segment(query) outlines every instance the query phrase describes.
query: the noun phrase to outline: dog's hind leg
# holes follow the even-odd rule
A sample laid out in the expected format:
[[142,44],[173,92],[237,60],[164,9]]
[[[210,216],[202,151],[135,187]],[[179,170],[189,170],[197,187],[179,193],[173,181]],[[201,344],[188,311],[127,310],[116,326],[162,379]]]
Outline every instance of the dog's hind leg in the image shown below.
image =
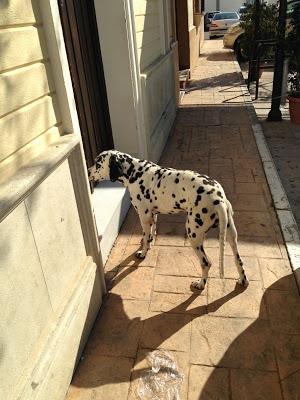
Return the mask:
[[237,242],[237,231],[234,222],[232,209],[230,204],[229,203],[228,210],[228,240],[232,250],[234,256],[235,262],[239,276],[238,281],[238,283],[244,286],[247,286],[249,282],[248,281],[245,272],[243,268],[243,262],[239,254]]
[[196,289],[203,290],[204,289],[207,282],[208,277],[208,273],[211,266],[211,262],[205,252],[203,246],[203,242],[198,242],[195,246],[192,242],[192,246],[197,255],[199,259],[202,271],[202,275],[201,279],[196,281],[192,282],[191,287]]
[[198,256],[202,271],[202,275],[201,279],[196,281],[192,282],[191,287],[196,289],[203,290],[205,287],[208,277],[208,273],[211,266],[211,262],[205,252],[203,245],[205,234],[201,229],[197,228],[195,223],[190,221],[194,221],[194,217],[190,216],[187,220],[186,227],[188,237],[193,248],[197,256]]

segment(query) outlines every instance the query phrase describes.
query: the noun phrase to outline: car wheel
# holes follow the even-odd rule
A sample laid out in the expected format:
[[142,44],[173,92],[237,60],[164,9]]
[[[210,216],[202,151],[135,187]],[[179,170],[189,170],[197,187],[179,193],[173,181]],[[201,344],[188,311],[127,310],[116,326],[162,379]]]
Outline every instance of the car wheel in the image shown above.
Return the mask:
[[234,46],[234,50],[236,57],[238,61],[238,62],[242,62],[247,61],[247,57],[243,51],[241,44],[241,40],[239,37],[235,42]]

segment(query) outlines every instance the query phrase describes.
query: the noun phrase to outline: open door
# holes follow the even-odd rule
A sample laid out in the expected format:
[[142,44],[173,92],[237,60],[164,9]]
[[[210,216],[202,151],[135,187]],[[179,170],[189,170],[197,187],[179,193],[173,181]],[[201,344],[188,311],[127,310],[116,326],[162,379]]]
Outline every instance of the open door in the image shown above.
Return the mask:
[[87,167],[93,166],[95,157],[102,151],[114,148],[113,142],[104,74],[101,55],[97,25],[93,0],[58,0],[66,48],[73,86],[83,143],[85,154]]

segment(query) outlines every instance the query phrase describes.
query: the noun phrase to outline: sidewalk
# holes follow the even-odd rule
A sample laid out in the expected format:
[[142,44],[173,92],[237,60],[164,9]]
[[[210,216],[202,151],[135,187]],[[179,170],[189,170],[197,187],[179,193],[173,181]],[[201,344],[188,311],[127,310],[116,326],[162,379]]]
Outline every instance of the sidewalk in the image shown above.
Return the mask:
[[[253,101],[257,116],[263,128],[264,134],[274,161],[275,165],[288,198],[299,229],[300,231],[300,140],[300,125],[292,124],[290,120],[288,100],[285,105],[281,107],[283,122],[267,122],[266,120],[271,107],[273,72],[267,70],[263,72],[260,82],[258,99]],[[254,100],[255,85],[251,85],[250,91]]]
[[147,352],[159,348],[171,351],[177,359],[180,371],[184,376],[180,400],[217,400],[297,399],[299,395],[300,369],[300,300],[272,203],[242,94],[240,77],[236,70],[232,53],[222,49],[222,40],[205,42],[204,52],[192,76],[191,91],[183,97],[183,104],[178,113],[174,129],[162,157],[162,164],[183,169],[194,169],[211,176],[222,183],[235,211],[235,219],[239,236],[240,253],[245,262],[245,269],[251,284],[245,291],[235,285],[237,276],[231,251],[226,247],[225,280],[218,279],[218,231],[209,236],[204,244],[213,263],[206,289],[199,295],[190,292],[190,282],[200,274],[199,263],[186,238],[183,215],[159,216],[158,235],[154,246],[143,262],[135,260],[134,253],[138,248],[141,236],[138,220],[134,210],[130,210],[105,268],[107,281],[110,291],[98,317],[67,396],[67,400],[138,399],[136,392],[140,377],[147,367],[145,357]]

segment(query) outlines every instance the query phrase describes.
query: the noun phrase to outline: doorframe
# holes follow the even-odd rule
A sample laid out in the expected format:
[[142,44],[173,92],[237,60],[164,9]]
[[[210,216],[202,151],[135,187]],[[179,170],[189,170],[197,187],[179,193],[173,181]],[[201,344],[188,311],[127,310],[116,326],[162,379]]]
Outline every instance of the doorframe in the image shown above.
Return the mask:
[[71,77],[73,84],[73,90],[76,102],[83,143],[85,151],[87,167],[91,167],[94,163],[96,156],[102,151],[114,148],[105,81],[95,9],[93,0],[58,0],[60,16]]
[[70,162],[70,169],[77,206],[87,255],[91,256],[98,267],[100,282],[103,293],[106,292],[102,260],[98,236],[92,205],[91,198],[81,134],[71,78],[67,56],[57,0],[41,0],[40,9],[43,20],[47,47],[53,72],[53,79],[57,94],[58,101],[61,112],[63,130],[64,134],[68,134],[77,135],[80,144],[74,150]]

